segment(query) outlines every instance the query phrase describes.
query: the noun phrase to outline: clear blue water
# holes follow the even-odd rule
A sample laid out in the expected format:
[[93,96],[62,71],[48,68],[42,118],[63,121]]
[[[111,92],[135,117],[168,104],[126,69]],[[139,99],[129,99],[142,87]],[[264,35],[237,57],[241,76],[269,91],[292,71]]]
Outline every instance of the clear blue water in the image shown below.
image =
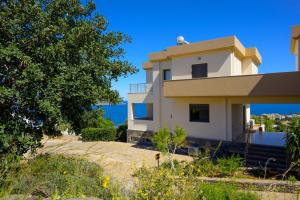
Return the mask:
[[[276,113],[283,114],[300,113],[300,104],[253,104],[255,105],[251,105],[251,114],[255,115],[259,115],[265,113]],[[104,117],[113,121],[115,125],[119,125],[124,123],[127,119],[127,112],[128,108],[127,106],[127,102],[124,102],[124,104],[116,105],[105,105],[101,106],[105,112]],[[145,111],[145,109],[140,108],[142,109],[137,109],[137,112],[140,112],[139,115],[143,115]],[[97,106],[93,106],[94,109],[97,109]]]
[[250,143],[255,144],[267,145],[276,146],[285,146],[285,133],[279,132],[256,132],[252,134],[251,133],[250,139]]

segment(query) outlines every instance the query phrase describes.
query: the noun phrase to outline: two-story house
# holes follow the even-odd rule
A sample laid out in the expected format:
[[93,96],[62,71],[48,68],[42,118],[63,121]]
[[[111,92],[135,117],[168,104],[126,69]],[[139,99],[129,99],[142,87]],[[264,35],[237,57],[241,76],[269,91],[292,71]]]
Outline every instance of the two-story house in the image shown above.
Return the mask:
[[[255,47],[247,48],[234,36],[193,43],[187,43],[180,37],[176,46],[170,47],[160,52],[150,53],[149,61],[143,64],[143,68],[146,72],[146,83],[140,84],[131,84],[128,99],[128,142],[138,142],[148,137],[154,132],[163,127],[169,128],[171,132],[175,129],[176,125],[183,127],[187,131],[189,138],[198,138],[208,140],[234,141],[243,142],[245,130],[250,119],[250,103],[300,103],[300,76],[299,72],[265,74],[258,74],[258,68],[262,61],[260,53]],[[292,52],[299,55],[299,28],[293,28],[292,37]],[[292,86],[299,84],[296,88]]]

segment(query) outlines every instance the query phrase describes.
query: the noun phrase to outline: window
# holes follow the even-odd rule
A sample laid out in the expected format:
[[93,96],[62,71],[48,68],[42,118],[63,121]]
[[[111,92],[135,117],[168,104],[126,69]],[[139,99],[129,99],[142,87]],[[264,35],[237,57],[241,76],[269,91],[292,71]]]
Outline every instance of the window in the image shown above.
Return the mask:
[[202,63],[204,64],[196,64],[192,65],[192,78],[196,78],[207,77],[208,72],[207,71],[207,63]]
[[135,120],[153,120],[153,104],[151,103],[134,103],[132,104],[133,118]]
[[209,122],[209,104],[190,104],[190,121],[193,122]]
[[163,70],[163,80],[171,80],[171,70],[169,69],[165,69],[167,70]]

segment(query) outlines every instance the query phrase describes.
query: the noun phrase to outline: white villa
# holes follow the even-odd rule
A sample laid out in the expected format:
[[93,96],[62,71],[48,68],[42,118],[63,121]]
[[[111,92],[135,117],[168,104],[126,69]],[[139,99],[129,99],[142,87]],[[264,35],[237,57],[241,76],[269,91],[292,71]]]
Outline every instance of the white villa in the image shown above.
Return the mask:
[[[128,96],[128,142],[137,142],[145,140],[154,132],[161,128],[166,127],[172,132],[177,125],[185,128],[190,138],[196,138],[208,140],[236,141],[243,142],[245,131],[250,119],[250,103],[300,103],[300,60],[299,56],[300,48],[300,25],[292,28],[291,47],[291,52],[296,54],[296,65],[298,71],[266,74],[258,74],[258,68],[262,61],[259,51],[255,47],[247,48],[241,43],[237,37],[232,36],[194,43],[188,43],[181,37],[177,37],[177,45],[149,55],[149,61],[143,64],[143,68],[146,72],[146,83],[140,84],[131,84]],[[143,108],[147,115],[140,116],[138,111]]]

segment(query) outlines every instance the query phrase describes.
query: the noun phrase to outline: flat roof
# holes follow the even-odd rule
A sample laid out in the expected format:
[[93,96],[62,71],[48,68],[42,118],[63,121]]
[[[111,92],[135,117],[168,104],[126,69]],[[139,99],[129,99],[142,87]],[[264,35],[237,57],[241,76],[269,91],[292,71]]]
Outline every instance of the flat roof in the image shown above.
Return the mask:
[[[241,42],[240,42],[236,36],[228,36],[230,37],[216,38],[218,39],[209,40],[193,43],[174,46],[170,47],[163,51],[151,53],[149,56],[149,62],[157,62],[170,59],[174,57],[190,55],[221,50],[230,50],[234,51],[237,55],[243,59],[246,58],[250,58],[254,60],[257,64],[261,64],[262,60],[261,56],[259,52],[256,47],[249,48],[245,48]],[[143,64],[144,69],[149,69],[150,65],[147,61],[147,63]]]

